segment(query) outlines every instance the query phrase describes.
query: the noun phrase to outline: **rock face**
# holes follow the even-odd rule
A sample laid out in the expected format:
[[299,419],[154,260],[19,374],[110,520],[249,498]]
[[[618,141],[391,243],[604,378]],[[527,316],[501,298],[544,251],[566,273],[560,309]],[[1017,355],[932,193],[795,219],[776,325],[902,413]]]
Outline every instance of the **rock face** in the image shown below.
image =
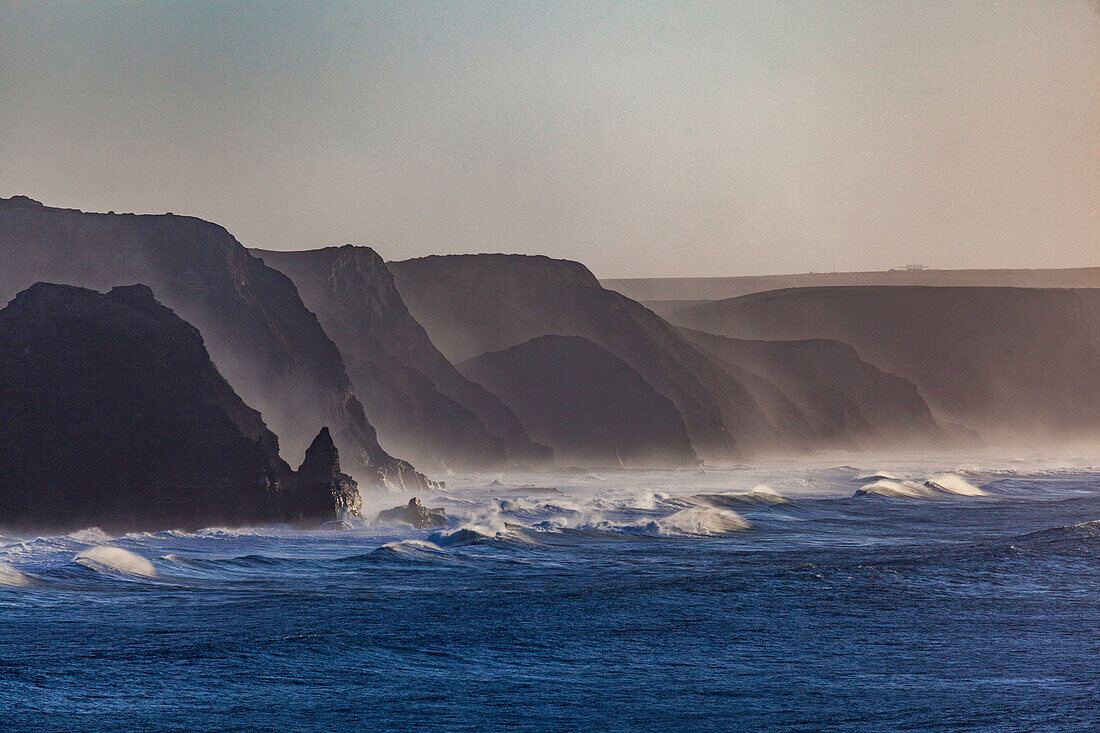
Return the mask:
[[484,385],[508,404],[535,438],[552,446],[559,460],[580,465],[669,466],[697,465],[698,461],[687,436],[682,417],[672,402],[655,391],[634,369],[613,354],[583,338],[574,336],[542,336],[505,350],[482,355],[457,365],[464,374]]
[[310,466],[311,481],[303,484],[279,456],[277,438],[266,427],[259,413],[244,404],[213,365],[197,330],[155,299],[150,288],[140,285],[116,288],[105,294],[74,287],[39,283],[17,296],[0,315],[0,526],[69,529],[91,526],[122,530],[250,524],[277,521],[322,522],[358,508],[342,484],[339,491],[320,477],[338,474],[336,455],[318,456]]
[[852,345],[864,360],[912,381],[938,416],[988,433],[1031,439],[1043,437],[1073,438],[1100,432],[1100,290],[981,287],[839,287],[791,289],[755,294],[704,305],[676,314],[678,324],[732,337],[755,339],[833,338]]
[[292,501],[283,502],[282,514],[292,520],[300,520],[332,513],[333,508],[337,516],[351,515],[356,517],[360,513],[362,502],[356,483],[351,477],[341,472],[338,450],[333,442],[328,427],[323,427],[305,453],[305,458],[298,470],[295,479],[297,490]]
[[747,385],[770,419],[788,435],[804,435],[807,447],[869,447],[901,443],[909,447],[941,445],[945,439],[943,429],[936,423],[928,406],[913,383],[896,375],[885,372],[861,359],[853,347],[838,341],[819,339],[796,341],[763,341],[732,339],[687,329],[679,329],[685,337],[720,360]]
[[601,287],[595,277],[579,263],[534,256],[510,255],[458,255],[428,257],[389,264],[398,288],[413,316],[424,326],[432,340],[447,357],[457,363],[486,352],[502,351],[544,335],[580,336],[615,355],[640,374],[654,390],[670,400],[680,413],[694,449],[703,457],[721,459],[751,449],[758,440],[773,441],[778,435],[744,387],[678,334],[669,324],[633,301]]
[[254,251],[269,265],[290,276],[305,303],[341,351],[357,394],[364,402],[383,446],[424,466],[433,464],[462,470],[499,469],[507,465],[548,462],[553,456],[550,450],[532,442],[514,414],[493,395],[461,375],[438,350],[406,307],[383,260],[370,248],[347,246],[297,252]]
[[429,483],[406,463],[391,457],[380,446],[348,379],[339,351],[304,304],[289,279],[251,255],[222,227],[195,218],[166,215],[95,214],[46,207],[23,197],[0,199],[0,299],[6,300],[36,281],[64,282],[100,290],[136,282],[148,283],[167,306],[200,329],[217,367],[248,403],[260,408],[290,454],[300,453],[310,443],[317,425],[328,423],[350,469],[368,484],[426,489]]
[[432,510],[424,507],[418,498],[413,497],[405,507],[399,507],[381,512],[378,519],[386,522],[403,521],[418,529],[443,527],[447,522],[440,510]]

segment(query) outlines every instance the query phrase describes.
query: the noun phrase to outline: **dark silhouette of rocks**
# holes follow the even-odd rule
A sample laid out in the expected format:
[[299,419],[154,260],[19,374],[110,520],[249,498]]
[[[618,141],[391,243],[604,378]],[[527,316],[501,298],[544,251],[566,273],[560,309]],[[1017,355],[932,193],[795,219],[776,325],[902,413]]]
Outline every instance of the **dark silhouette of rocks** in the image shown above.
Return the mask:
[[546,462],[552,458],[551,451],[532,442],[513,413],[493,395],[461,375],[433,344],[422,327],[408,311],[383,260],[371,248],[347,246],[296,252],[255,251],[267,264],[290,276],[304,301],[342,352],[349,375],[384,446],[423,465],[435,464],[460,470],[500,469],[506,465]]
[[218,368],[249,404],[259,407],[289,453],[298,454],[308,446],[319,423],[333,426],[333,435],[349,468],[370,486],[386,484],[409,488],[429,488],[429,483],[406,462],[393,458],[381,448],[348,379],[340,353],[302,302],[289,278],[249,254],[223,227],[197,219],[171,215],[96,214],[46,207],[23,196],[0,200],[0,298],[5,300],[37,281],[63,282],[100,290],[135,282],[148,283],[168,307],[199,328]]
[[326,507],[334,507],[337,516],[358,515],[361,508],[361,499],[355,480],[340,471],[339,454],[327,427],[323,427],[306,451],[304,460],[296,473],[296,493],[292,500],[284,503],[282,514],[292,519],[306,519],[326,512]]
[[583,465],[695,465],[699,462],[690,444],[680,413],[669,399],[657,393],[639,373],[613,354],[583,338],[574,336],[542,336],[505,350],[481,355],[458,365],[458,369],[499,396],[513,410],[535,438],[550,445],[560,460]]
[[435,528],[442,527],[447,523],[442,509],[429,509],[423,506],[418,498],[413,497],[406,506],[383,511],[379,515],[379,520],[387,522],[403,521],[418,529]]
[[750,295],[687,309],[674,318],[684,326],[736,338],[763,339],[832,338],[852,345],[864,360],[912,381],[938,417],[1006,438],[1081,437],[1100,428],[1100,290],[980,287],[865,287],[789,289]]
[[[118,287],[105,294],[70,286],[38,283],[17,296],[0,315],[0,526],[68,529],[95,526],[118,530],[180,528],[289,521],[314,523],[357,512],[359,499],[353,483],[341,474],[335,449],[310,452],[300,478],[279,458],[277,438],[265,425],[260,415],[241,400],[211,362],[198,330],[159,303],[146,285]],[[323,429],[316,444],[329,440]]]

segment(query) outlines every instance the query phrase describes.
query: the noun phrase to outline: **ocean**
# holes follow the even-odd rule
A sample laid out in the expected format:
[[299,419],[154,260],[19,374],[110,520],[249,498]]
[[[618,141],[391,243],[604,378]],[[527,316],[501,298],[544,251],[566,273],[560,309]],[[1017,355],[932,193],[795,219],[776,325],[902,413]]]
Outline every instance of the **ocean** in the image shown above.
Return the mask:
[[[536,475],[448,476],[446,490],[420,497],[426,506],[446,509],[447,526],[431,530],[358,519],[306,532],[282,526],[109,535],[93,528],[62,536],[0,536],[0,731],[216,731],[533,730],[666,731],[1086,731],[1100,729],[1100,470],[1085,459],[940,456],[786,461],[703,471],[578,471]],[[409,495],[366,496],[367,515],[408,502]]]

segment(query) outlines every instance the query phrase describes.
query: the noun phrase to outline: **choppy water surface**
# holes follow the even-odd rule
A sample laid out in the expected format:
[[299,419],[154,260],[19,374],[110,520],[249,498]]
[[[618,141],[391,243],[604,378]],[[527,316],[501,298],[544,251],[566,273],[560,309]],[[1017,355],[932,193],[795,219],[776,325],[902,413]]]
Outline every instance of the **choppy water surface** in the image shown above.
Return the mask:
[[[531,477],[448,477],[448,490],[422,499],[447,511],[449,526],[431,531],[369,522],[308,532],[279,527],[108,536],[94,529],[58,537],[0,537],[0,728],[7,730],[379,730],[488,728],[622,730],[904,730],[1085,731],[1100,726],[1100,471],[1074,462],[922,460],[843,466],[801,463],[706,472],[593,472]],[[369,499],[375,512],[408,501],[395,495]]]

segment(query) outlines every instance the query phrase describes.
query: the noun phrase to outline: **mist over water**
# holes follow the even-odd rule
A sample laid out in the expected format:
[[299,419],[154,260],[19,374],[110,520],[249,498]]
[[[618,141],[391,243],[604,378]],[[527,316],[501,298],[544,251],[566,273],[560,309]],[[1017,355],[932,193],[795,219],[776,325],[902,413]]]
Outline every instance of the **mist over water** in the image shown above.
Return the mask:
[[[1082,458],[1042,459],[944,455],[774,462],[728,469],[639,471],[598,470],[518,475],[451,475],[446,490],[420,496],[427,507],[445,510],[446,526],[421,530],[376,519],[377,512],[405,503],[409,495],[367,494],[362,518],[303,532],[282,526],[108,535],[93,528],[62,536],[0,535],[0,657],[6,683],[0,690],[0,709],[16,729],[75,730],[91,724],[83,715],[95,702],[97,731],[185,725],[190,730],[407,729],[430,724],[450,730],[580,728],[615,730],[945,730],[966,722],[976,730],[1085,730],[1096,722],[1100,603],[1100,466],[1085,452]],[[109,703],[98,691],[108,675],[114,688]]]

